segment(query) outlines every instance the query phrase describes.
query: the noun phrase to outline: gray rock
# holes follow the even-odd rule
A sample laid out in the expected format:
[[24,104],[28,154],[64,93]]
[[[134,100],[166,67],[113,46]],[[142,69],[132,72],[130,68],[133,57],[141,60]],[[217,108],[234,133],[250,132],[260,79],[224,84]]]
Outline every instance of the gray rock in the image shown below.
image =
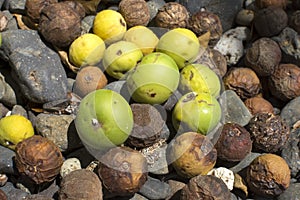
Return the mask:
[[85,17],[84,17],[81,22],[81,28],[82,32],[81,34],[89,33],[91,31],[93,24],[95,16],[93,15],[89,15]]
[[280,115],[282,119],[286,121],[288,125],[292,128],[294,124],[300,120],[300,96],[295,98],[285,105],[281,111]]
[[32,102],[40,103],[44,103],[66,98],[67,94],[67,76],[58,54],[44,44],[41,39],[37,31],[31,30],[9,30],[2,33],[2,45],[0,49],[0,58],[1,58],[9,62],[14,73],[16,81],[21,89],[23,95]]
[[165,3],[165,1],[163,0],[150,0],[146,2],[148,3],[147,4],[149,8],[150,14],[150,20],[152,20],[156,15],[158,11],[158,9],[160,9]]
[[81,142],[77,134],[75,127],[71,128],[71,124],[72,124],[75,117],[74,115],[64,115],[46,114],[42,113],[37,115],[36,124],[35,124],[38,135],[39,134],[49,139],[55,143],[59,147],[61,151],[64,151],[73,149],[77,148],[81,146]]
[[5,104],[6,105],[11,106],[17,104],[17,98],[15,93],[12,87],[5,81],[5,77],[0,73],[0,102]]
[[6,116],[6,115],[9,111],[10,110],[1,103],[0,104],[0,119],[5,116]]
[[[3,10],[2,13],[7,17],[8,21],[8,23],[5,30],[17,30],[18,28],[18,27],[15,17],[7,10]],[[0,1],[1,3],[1,0]]]
[[155,200],[158,199],[165,199],[170,194],[171,190],[170,186],[166,183],[152,177],[148,176],[148,178],[146,182],[142,187],[139,192],[144,196],[148,198],[149,199]]
[[182,182],[174,180],[168,180],[167,182],[169,185],[171,189],[170,195],[165,199],[167,200],[174,199],[178,199],[180,198],[180,194],[181,190],[186,184]]
[[250,154],[249,154],[241,161],[236,165],[230,168],[230,170],[234,172],[234,173],[238,173],[239,172],[248,166],[249,166],[252,161],[256,158],[262,154],[258,153],[251,152]]
[[21,105],[15,105],[12,107],[11,114],[12,115],[16,115],[14,114],[23,116],[27,118],[28,118],[28,115],[26,109],[25,111],[25,107],[24,109]]
[[6,0],[3,5],[3,6],[5,10],[9,10],[12,14],[13,13],[25,14],[25,6],[26,0]]
[[3,5],[6,0],[0,0],[0,7],[1,9]]
[[243,8],[243,0],[222,0],[224,1],[216,0],[200,0],[202,1],[196,0],[176,0],[180,3],[186,7],[190,13],[194,13],[198,11],[202,8],[204,8],[208,11],[212,12],[218,15],[221,21],[223,28],[224,32],[225,31],[231,28],[234,24],[235,17],[238,12]]
[[1,190],[3,190],[3,191],[7,196],[8,200],[23,200],[30,194],[28,193],[27,193],[20,189],[15,188],[13,184],[11,182],[7,182],[2,188],[1,186]]
[[128,200],[149,200],[147,198],[137,193],[135,193],[133,197]]
[[289,187],[290,188],[286,188],[288,189],[282,193],[277,199],[278,200],[299,200],[300,198],[300,183],[291,183]]
[[4,147],[0,145],[0,173],[9,174],[13,174],[14,172],[13,165],[14,167],[13,160],[14,155],[15,157],[15,152],[12,150],[8,148]]
[[126,81],[124,80],[117,80],[119,81],[114,81],[108,84],[104,87],[104,89],[108,89],[116,92],[120,94],[128,101],[129,101],[131,97],[127,88]]

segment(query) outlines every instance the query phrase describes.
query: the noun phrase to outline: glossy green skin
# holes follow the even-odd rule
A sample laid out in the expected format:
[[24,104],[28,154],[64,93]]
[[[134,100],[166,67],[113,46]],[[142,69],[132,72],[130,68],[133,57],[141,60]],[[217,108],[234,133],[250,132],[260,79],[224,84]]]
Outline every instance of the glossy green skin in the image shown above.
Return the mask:
[[189,92],[193,92],[202,93],[202,92],[210,94],[215,97],[218,97],[220,93],[221,86],[219,77],[218,77],[214,71],[213,71],[208,67],[204,65],[198,64],[191,64],[186,66],[181,70],[180,75],[180,80],[179,87],[180,91],[184,94]]
[[222,114],[220,105],[218,101],[212,96],[206,93],[201,93],[191,92],[182,96],[176,104],[172,113],[172,120],[173,126],[180,132],[187,131],[192,131],[200,133],[204,135],[208,134],[212,129],[216,127],[221,118],[221,114]]
[[194,61],[198,54],[200,46],[201,45],[188,37],[184,36],[182,33],[174,31],[171,30],[164,34],[160,39],[157,45],[157,51],[165,53],[173,58],[177,64],[179,69],[181,69],[186,65],[191,62]]
[[177,88],[179,83],[179,71],[177,66],[173,59],[167,55],[159,52],[155,52],[147,55],[143,58],[139,65],[131,72],[127,79],[127,83],[128,89],[131,95],[133,100],[140,103],[156,104],[160,104],[166,101]]
[[100,89],[90,93],[83,98],[80,104],[78,112],[75,119],[75,125],[80,138],[83,143],[88,150],[94,155],[99,151],[106,150],[121,144],[127,139],[131,132],[133,127],[133,116],[132,111],[129,105],[125,99],[119,94],[111,90],[104,89]]

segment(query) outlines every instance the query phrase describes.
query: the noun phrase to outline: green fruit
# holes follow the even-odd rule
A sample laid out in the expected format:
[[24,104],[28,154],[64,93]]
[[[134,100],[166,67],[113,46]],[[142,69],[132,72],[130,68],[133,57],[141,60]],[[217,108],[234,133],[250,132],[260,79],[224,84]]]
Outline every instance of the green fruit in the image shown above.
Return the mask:
[[126,100],[119,94],[111,90],[104,89],[100,89],[92,92],[83,98],[80,104],[78,112],[75,119],[75,125],[81,140],[85,146],[94,156],[103,151],[121,144],[127,139],[131,132],[133,127],[133,115],[130,107]]
[[127,82],[128,90],[132,96],[132,99],[137,102],[141,103],[156,104],[160,104],[166,101],[177,88],[179,83],[179,71],[177,66],[175,62],[172,58],[165,54],[159,52],[155,52],[144,56],[139,65],[135,68],[131,72],[127,78]]
[[157,51],[159,51],[167,54],[173,58],[177,64],[180,70],[181,69],[186,65],[194,61],[195,60],[197,56],[199,51],[200,45],[199,41],[197,37],[193,32],[188,29],[184,28],[175,28],[165,33],[160,39],[157,45]]
[[179,88],[180,90],[183,94],[194,91],[192,92],[203,93],[201,92],[207,93],[215,97],[219,97],[221,87],[220,80],[216,73],[206,66],[201,64],[191,64],[186,66],[181,70],[180,75],[180,79]]
[[129,70],[136,66],[137,62],[141,60],[143,56],[143,54],[140,48],[135,44],[131,42],[123,41],[118,41],[118,42],[111,44],[104,52],[103,61],[103,65],[107,73],[111,76],[117,79],[119,79],[123,77]]
[[207,93],[201,93],[191,92],[184,95],[180,98],[176,104],[172,113],[172,120],[173,126],[181,132],[190,131],[194,131],[205,135],[211,131],[212,129],[216,127],[221,118],[221,108],[219,102],[212,96]]

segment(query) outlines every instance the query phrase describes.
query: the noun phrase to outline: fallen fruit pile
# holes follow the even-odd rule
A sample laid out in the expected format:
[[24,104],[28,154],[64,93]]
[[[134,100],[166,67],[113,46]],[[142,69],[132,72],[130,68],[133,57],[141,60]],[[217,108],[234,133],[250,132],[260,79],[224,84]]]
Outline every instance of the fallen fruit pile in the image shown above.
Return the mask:
[[114,199],[224,199],[300,199],[299,189],[300,151],[299,123],[300,119],[300,72],[299,1],[278,0],[222,1],[179,0],[175,1],[151,0],[32,0],[12,1],[5,0],[0,13],[0,63],[0,190],[0,199],[25,199],[62,200],[81,199],[91,200]]

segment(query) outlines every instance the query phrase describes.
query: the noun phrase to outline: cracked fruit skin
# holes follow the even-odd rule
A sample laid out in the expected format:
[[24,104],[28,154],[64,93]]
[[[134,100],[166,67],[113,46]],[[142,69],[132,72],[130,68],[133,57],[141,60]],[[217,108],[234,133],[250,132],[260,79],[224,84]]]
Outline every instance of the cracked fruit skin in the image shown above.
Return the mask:
[[100,89],[90,93],[82,99],[79,108],[78,112],[75,119],[75,125],[78,133],[81,140],[85,146],[91,153],[91,154],[97,158],[101,156],[103,152],[111,148],[122,144],[127,139],[131,132],[133,127],[133,114],[131,109],[129,105],[125,99],[119,94],[111,90],[104,89]]
[[13,150],[14,150],[16,145],[20,142],[27,138],[32,137],[34,134],[34,129],[30,120],[29,121],[26,117],[19,115],[12,115],[1,118],[0,123],[0,144]]
[[199,51],[200,45],[199,41],[197,37],[191,30],[184,28],[175,28],[165,33],[160,39],[157,45],[157,51],[165,53],[172,57],[175,61],[180,69],[181,69],[186,65],[194,61]]
[[174,60],[169,56],[163,53],[159,52],[155,52],[144,56],[140,63],[132,70],[127,78],[127,82],[128,90],[132,96],[131,96],[134,101],[140,103],[156,104],[160,104],[166,101],[177,88],[179,83],[179,71],[177,66]]
[[146,55],[153,52],[159,40],[155,33],[150,29],[148,27],[142,26],[134,26],[127,30],[125,34],[123,39],[126,41],[132,42],[136,44],[142,51],[144,55]]
[[94,34],[90,33],[86,33],[74,40],[70,46],[69,51],[69,56],[71,63],[78,67],[89,65],[95,65],[100,62],[100,61],[103,57],[104,51],[106,47],[104,41],[98,36]]
[[219,122],[221,118],[221,108],[219,102],[211,94],[203,93],[189,92],[181,97],[176,104],[172,113],[172,122],[174,127],[180,132],[190,131],[194,131],[200,133],[204,135],[208,134],[212,129],[216,127]]
[[108,9],[100,11],[96,14],[93,25],[93,33],[94,33],[104,40],[106,43],[110,44],[114,42],[118,41],[122,39],[127,29],[126,21],[120,13],[116,11]]
[[219,97],[221,87],[220,80],[214,71],[213,71],[208,67],[204,65],[200,64],[191,64],[186,66],[181,70],[180,75],[180,82],[179,87],[182,93],[195,92],[200,93],[202,92],[210,94],[215,97]]
[[137,62],[141,60],[143,56],[143,54],[140,48],[135,44],[131,42],[125,41],[119,41],[110,45],[104,52],[103,61],[103,65],[107,73],[111,76],[117,79],[121,79],[127,72],[136,66]]

